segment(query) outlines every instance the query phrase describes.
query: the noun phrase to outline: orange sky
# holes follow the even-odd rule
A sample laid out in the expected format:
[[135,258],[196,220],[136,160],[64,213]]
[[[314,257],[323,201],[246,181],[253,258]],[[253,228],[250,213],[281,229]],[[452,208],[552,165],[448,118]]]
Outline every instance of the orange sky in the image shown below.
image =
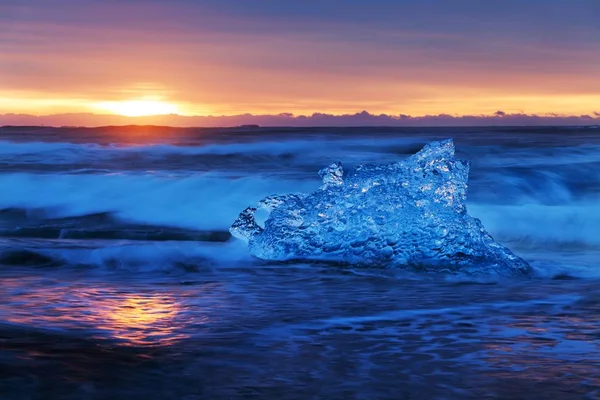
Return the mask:
[[67,0],[22,2],[9,0],[0,6],[0,113],[26,113],[36,115],[71,112],[118,113],[175,113],[190,115],[274,114],[284,112],[307,114],[315,112],[350,113],[366,109],[373,113],[422,115],[429,114],[490,114],[498,110],[536,114],[557,113],[567,115],[591,114],[600,110],[600,26],[592,15],[600,15],[598,1],[548,1],[546,9],[537,7],[510,9],[520,3],[509,0],[501,8],[472,1],[440,2],[435,12],[410,0],[398,8],[382,0],[380,9],[358,1],[348,0],[342,13],[333,2],[305,2],[306,9],[265,0],[252,9],[236,1],[118,1]]

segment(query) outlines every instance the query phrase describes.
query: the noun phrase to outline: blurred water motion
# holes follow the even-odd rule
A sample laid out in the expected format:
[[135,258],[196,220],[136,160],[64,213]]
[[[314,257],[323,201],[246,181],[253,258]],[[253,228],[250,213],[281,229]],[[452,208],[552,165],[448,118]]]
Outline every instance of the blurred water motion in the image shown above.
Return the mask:
[[164,294],[148,294],[142,295],[127,293],[121,293],[106,301],[98,301],[92,312],[97,314],[97,323],[98,328],[110,331],[112,336],[131,344],[142,345],[158,344],[165,345],[186,338],[187,335],[176,332],[183,324],[177,318],[181,307],[172,296]]
[[[101,280],[93,271],[75,272],[65,269],[29,271],[20,277],[5,270],[0,291],[0,319],[16,325],[0,327],[0,391],[5,387],[20,395],[26,389],[38,392],[38,398],[83,399],[93,387],[98,399],[123,398],[129,393],[146,398],[184,398],[185,394],[214,399],[247,398],[246,389],[258,398],[285,398],[291,381],[298,398],[313,398],[318,395],[333,399],[362,394],[370,398],[393,398],[392,393],[426,394],[428,398],[465,399],[469,395],[493,398],[528,398],[519,395],[533,391],[540,398],[570,399],[597,395],[600,390],[600,352],[597,327],[593,325],[600,315],[600,304],[595,302],[598,280],[551,281],[542,279],[501,284],[448,282],[443,280],[406,280],[393,274],[372,275],[329,267],[293,265],[219,269],[202,274],[203,281],[181,281],[176,277],[145,275],[144,279],[103,272]],[[39,384],[51,389],[52,396],[41,390]]]
[[490,332],[482,335],[482,350],[469,356],[472,362],[477,359],[484,371],[484,375],[491,379],[502,380],[508,385],[504,390],[511,391],[510,385],[515,379],[549,386],[555,386],[557,390],[565,386],[600,389],[600,377],[598,373],[600,366],[600,340],[598,340],[597,325],[594,321],[586,321],[575,315],[564,312],[516,315],[509,319],[498,319],[491,324]]
[[[561,399],[600,399],[600,235],[600,130],[567,128],[497,128],[402,130],[387,128],[322,129],[261,129],[247,133],[222,130],[182,130],[171,134],[169,128],[156,128],[156,135],[143,136],[147,128],[126,128],[79,130],[49,128],[46,134],[0,128],[0,292],[0,400],[233,399]],[[472,161],[467,207],[494,237],[533,265],[539,275],[529,280],[506,281],[435,276],[392,270],[349,269],[315,264],[264,264],[248,258],[248,250],[227,242],[227,229],[242,208],[272,193],[311,192],[320,185],[316,170],[340,159],[348,168],[360,163],[393,163],[420,149],[425,142],[455,137],[460,158]]]
[[[57,282],[50,280],[32,282],[28,285],[23,286],[23,280],[29,278],[4,278],[2,284],[2,292],[11,291],[12,301],[0,304],[0,318],[14,324],[43,327],[47,329],[72,329],[92,332],[91,336],[98,339],[115,339],[123,345],[162,345],[168,345],[188,337],[183,328],[190,322],[190,316],[183,313],[185,297],[177,296],[165,291],[147,290],[138,292],[134,285],[128,291],[120,287],[114,287],[92,283],[64,286]],[[193,323],[197,325],[208,321],[207,315],[195,315]]]

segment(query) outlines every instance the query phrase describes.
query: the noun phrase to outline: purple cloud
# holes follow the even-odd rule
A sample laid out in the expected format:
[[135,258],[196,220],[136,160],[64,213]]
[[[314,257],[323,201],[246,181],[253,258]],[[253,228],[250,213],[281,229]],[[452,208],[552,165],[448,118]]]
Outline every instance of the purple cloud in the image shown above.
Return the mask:
[[600,124],[600,113],[595,111],[594,115],[566,116],[556,114],[542,115],[516,113],[511,115],[500,110],[492,115],[473,115],[457,116],[444,114],[420,116],[377,114],[372,114],[366,111],[353,114],[335,115],[323,113],[315,113],[311,115],[294,115],[290,113],[283,113],[271,115],[257,115],[247,114],[228,116],[189,116],[171,115],[144,117],[128,117],[116,115],[82,114],[61,114],[42,116],[36,116],[24,114],[8,114],[0,115],[0,125],[51,126],[96,126],[119,125],[161,125],[179,127],[221,127],[246,125],[304,127],[313,126],[396,126],[400,127],[451,126],[539,126],[560,125],[583,126]]

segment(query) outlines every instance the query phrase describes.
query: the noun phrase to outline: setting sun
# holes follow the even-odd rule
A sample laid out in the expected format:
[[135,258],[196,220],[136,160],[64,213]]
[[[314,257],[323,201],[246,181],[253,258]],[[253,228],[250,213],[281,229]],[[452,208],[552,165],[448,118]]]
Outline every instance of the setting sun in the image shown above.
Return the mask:
[[97,108],[115,114],[131,117],[150,116],[157,115],[178,114],[178,109],[176,105],[161,101],[149,100],[133,100],[131,101],[116,101],[99,103],[94,106]]

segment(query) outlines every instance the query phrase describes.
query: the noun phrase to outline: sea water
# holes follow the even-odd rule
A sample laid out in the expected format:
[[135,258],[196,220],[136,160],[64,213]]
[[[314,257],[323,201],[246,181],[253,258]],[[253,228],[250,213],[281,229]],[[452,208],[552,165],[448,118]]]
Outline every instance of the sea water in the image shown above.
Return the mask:
[[[171,399],[334,399],[599,398],[600,390],[600,128],[333,128],[185,129],[154,127],[64,128],[28,128],[0,127],[0,399],[113,399],[124,398]],[[243,208],[273,193],[312,192],[322,184],[315,171],[338,160],[350,168],[362,163],[389,163],[404,159],[428,142],[453,137],[458,157],[471,162],[467,207],[495,239],[529,262],[535,271],[534,278],[514,279],[428,274],[396,269],[266,262],[251,258],[245,246],[230,237],[228,228]]]

